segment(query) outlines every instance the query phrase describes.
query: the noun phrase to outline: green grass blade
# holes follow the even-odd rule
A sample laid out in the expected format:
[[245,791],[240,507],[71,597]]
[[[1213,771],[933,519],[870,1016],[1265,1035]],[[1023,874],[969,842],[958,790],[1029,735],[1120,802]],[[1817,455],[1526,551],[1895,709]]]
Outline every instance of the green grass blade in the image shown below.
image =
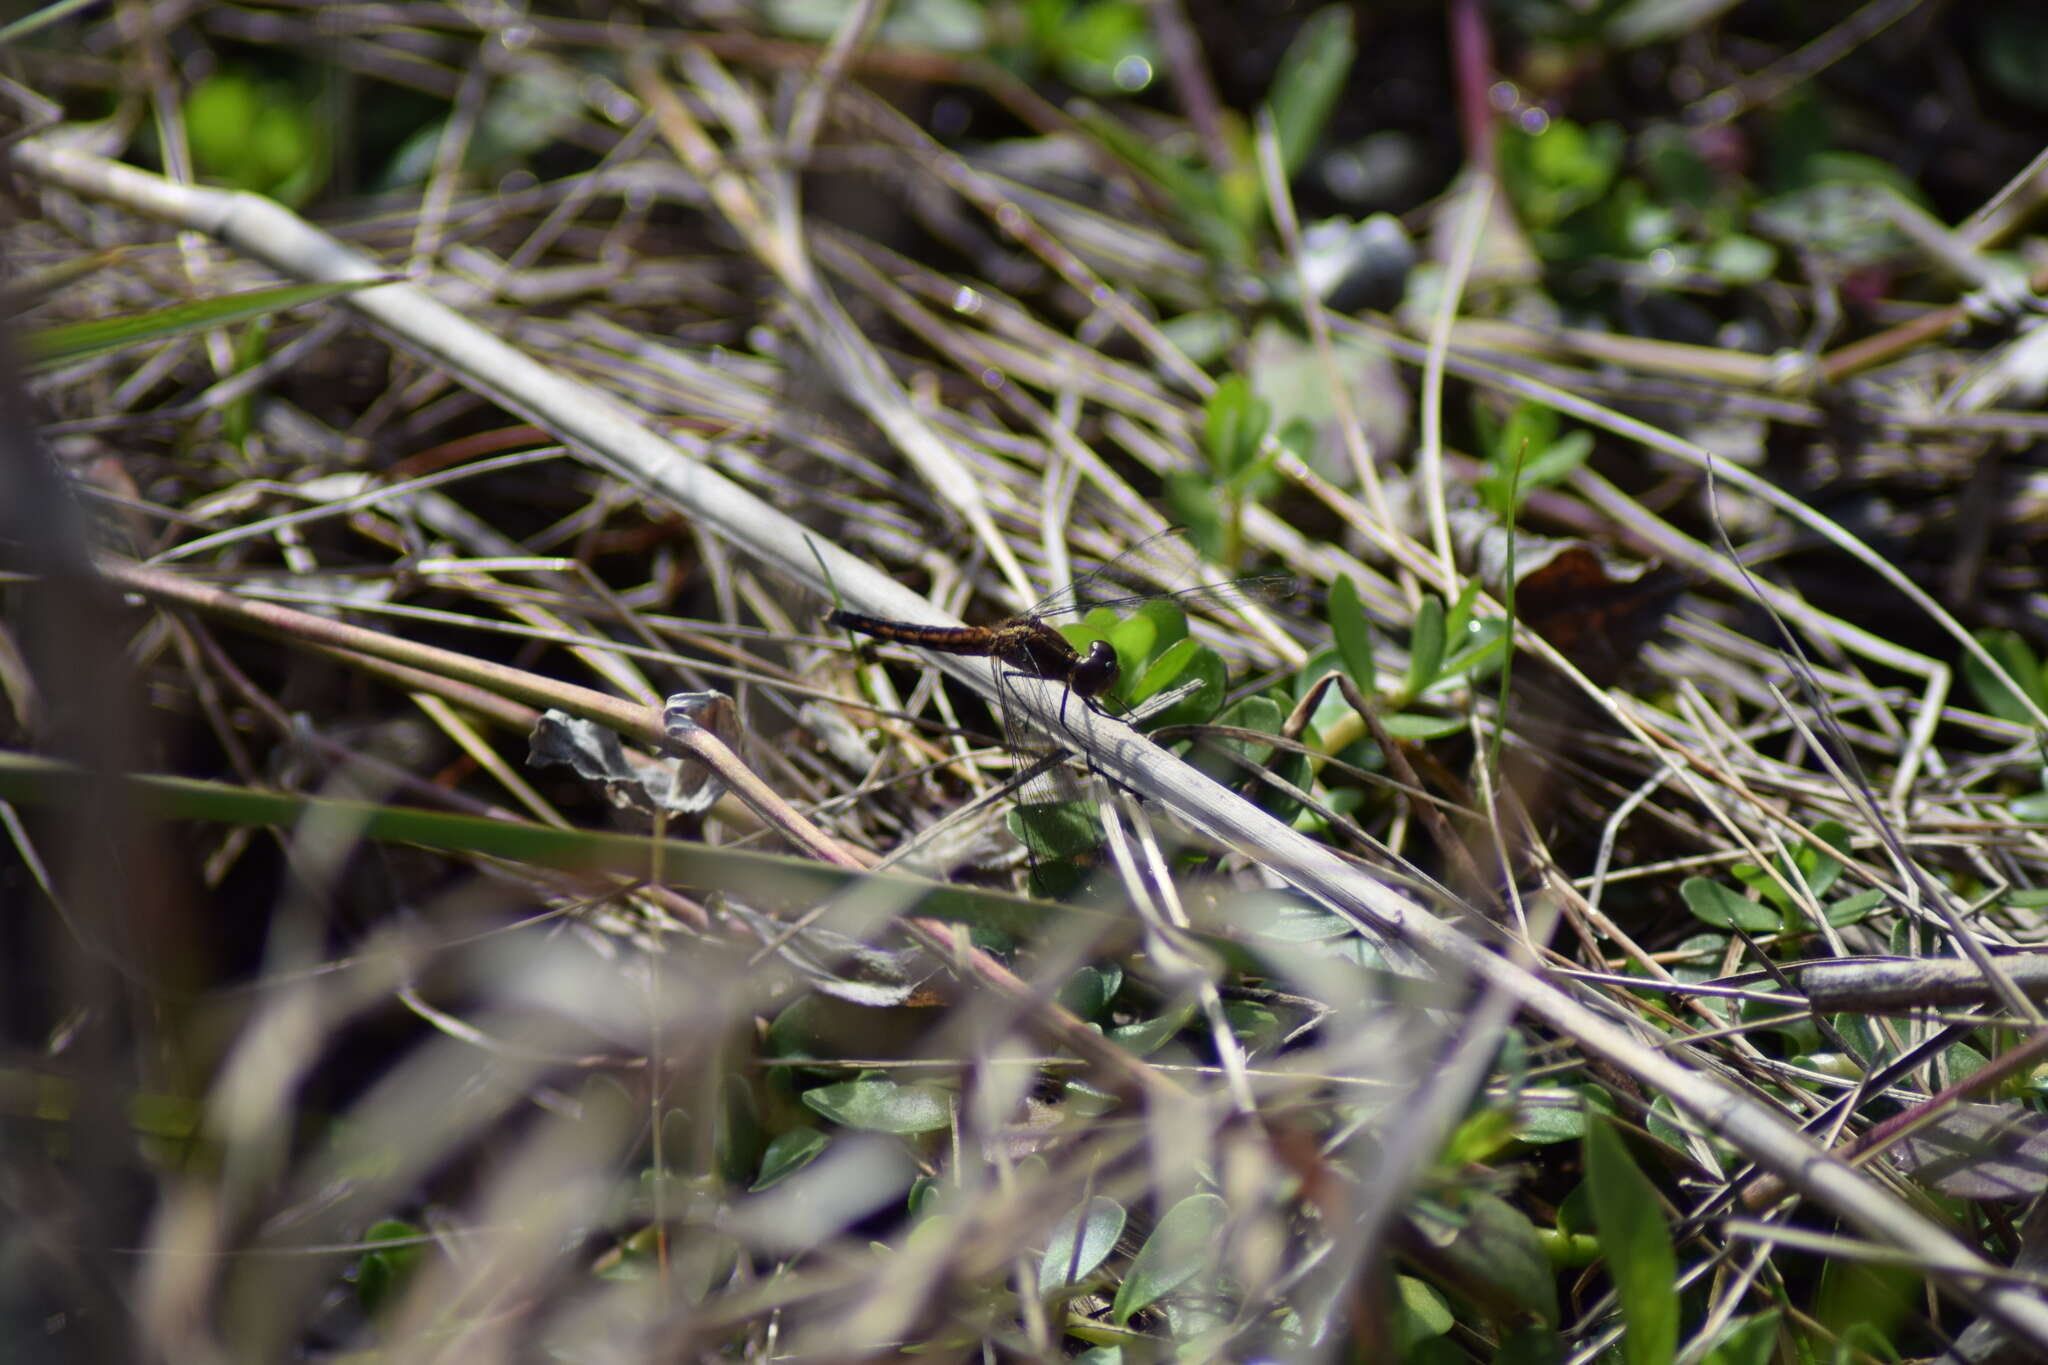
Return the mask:
[[119,317],[34,329],[27,333],[25,342],[30,370],[46,370],[134,346],[219,327],[367,288],[387,281],[375,280],[320,283],[249,291]]

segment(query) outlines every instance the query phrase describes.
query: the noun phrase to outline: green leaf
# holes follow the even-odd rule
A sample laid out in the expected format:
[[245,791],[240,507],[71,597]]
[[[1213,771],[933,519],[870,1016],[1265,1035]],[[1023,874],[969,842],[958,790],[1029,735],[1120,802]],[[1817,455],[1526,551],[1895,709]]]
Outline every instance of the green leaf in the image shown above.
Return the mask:
[[1138,1252],[1115,1297],[1111,1320],[1120,1325],[1127,1323],[1131,1316],[1205,1272],[1212,1265],[1221,1233],[1228,1223],[1228,1212],[1223,1200],[1213,1194],[1201,1193],[1184,1198],[1162,1217],[1154,1231]]
[[1234,374],[1219,384],[1206,404],[1205,431],[1212,470],[1220,479],[1230,479],[1257,459],[1262,441],[1271,423],[1271,404],[1256,395],[1246,377]]
[[1836,850],[1846,850],[1850,844],[1848,830],[1841,822],[1829,820],[1815,826],[1812,840],[1802,842],[1793,855],[1795,870],[1816,898],[1825,894],[1839,878],[1844,865]]
[[1610,124],[1587,127],[1562,118],[1552,120],[1540,133],[1526,134],[1510,129],[1500,143],[1504,182],[1525,223],[1536,229],[1554,226],[1571,214],[1603,198],[1619,170],[1624,149],[1620,128]]
[[1141,702],[1161,692],[1191,681],[1197,684],[1193,691],[1144,723],[1148,729],[1205,722],[1215,715],[1227,688],[1227,670],[1219,655],[1190,637],[1167,649],[1144,673],[1132,690],[1132,702]]
[[1739,927],[1749,933],[1769,933],[1778,931],[1784,923],[1777,909],[1746,899],[1723,884],[1701,877],[1690,877],[1681,884],[1680,893],[1688,908],[1702,922],[1721,928]]
[[[1129,628],[1133,622],[1142,621],[1146,624],[1142,639],[1146,642],[1142,651],[1134,650],[1131,656],[1134,665],[1145,664],[1169,647],[1190,636],[1187,617],[1181,605],[1168,598],[1149,600],[1138,606],[1121,628]],[[1110,634],[1111,642],[1121,650],[1125,645],[1113,628]],[[1132,642],[1135,646],[1142,637],[1133,633]]]
[[1278,1042],[1282,1035],[1281,1022],[1276,1012],[1266,1006],[1248,1001],[1231,1001],[1225,1003],[1224,1014],[1233,1036],[1249,1053]]
[[1403,712],[1384,717],[1381,722],[1388,734],[1397,739],[1420,741],[1429,741],[1461,732],[1469,728],[1469,722],[1462,718],[1433,716],[1425,714]]
[[[246,444],[256,427],[256,391],[244,391],[221,409],[221,438],[225,443],[246,454]],[[233,368],[238,373],[255,369],[268,354],[272,324],[268,318],[256,320],[240,330],[233,343]]]
[[[1584,463],[1593,449],[1592,435],[1579,429],[1558,434],[1559,418],[1555,410],[1528,400],[1515,405],[1498,432],[1492,435],[1487,448],[1487,471],[1473,485],[1483,505],[1504,521],[1512,521],[1532,490],[1560,483]],[[1474,404],[1477,413],[1488,414],[1485,404]]]
[[[1556,1365],[1565,1358],[1560,1349],[1555,1331],[1545,1325],[1520,1324],[1503,1332],[1498,1346],[1489,1356],[1490,1365]],[[1447,1350],[1436,1358],[1445,1365],[1458,1358]]]
[[1376,667],[1369,627],[1356,583],[1348,576],[1339,576],[1331,586],[1328,605],[1328,616],[1337,649],[1346,673],[1369,700],[1376,690]]
[[194,165],[200,176],[295,205],[305,200],[326,180],[330,158],[330,126],[318,118],[310,91],[289,83],[265,80],[244,71],[223,68],[200,82],[187,94],[182,111]]
[[[1104,636],[1116,650],[1121,673],[1124,679],[1142,679],[1153,663],[1174,644],[1186,643],[1184,623],[1171,603],[1150,603],[1145,612],[1108,626]],[[1162,638],[1164,625],[1157,609],[1162,607],[1181,625],[1178,635],[1172,639]],[[1138,692],[1139,683],[1131,683],[1125,688],[1130,700],[1136,702],[1151,694]]]
[[1094,1020],[1104,1014],[1124,982],[1121,968],[1112,963],[1101,966],[1085,966],[1076,971],[1059,992],[1058,1002],[1082,1020]]
[[750,1187],[750,1193],[768,1189],[812,1162],[829,1144],[830,1139],[823,1131],[805,1125],[786,1130],[770,1141],[761,1160],[759,1174]]
[[[1976,639],[2037,706],[2048,710],[2048,687],[2044,687],[2042,666],[2022,637],[2010,630],[1985,630],[1976,632]],[[1961,662],[1963,671],[1973,691],[1987,712],[1998,718],[2015,724],[2031,726],[2035,723],[2020,695],[1972,654],[1964,653]]]
[[1290,178],[1306,164],[1344,87],[1356,53],[1351,12],[1347,7],[1331,4],[1311,15],[1302,25],[1281,60],[1269,100],[1283,166]]
[[1824,912],[1828,923],[1835,927],[1845,927],[1859,922],[1885,901],[1885,893],[1881,890],[1874,889],[1844,897],[1826,906]]
[[1561,482],[1585,463],[1594,448],[1591,434],[1579,429],[1564,434],[1548,446],[1537,450],[1523,462],[1518,483],[1525,489],[1536,486],[1546,486]]
[[945,1202],[948,1187],[946,1183],[929,1176],[918,1176],[912,1183],[906,1197],[906,1210],[913,1219],[926,1220],[940,1216]]
[[1209,560],[1219,561],[1224,557],[1225,540],[1223,499],[1213,478],[1208,472],[1175,471],[1167,474],[1162,492],[1165,504],[1174,521],[1186,527],[1189,541]]
[[1628,1365],[1668,1365],[1675,1353],[1678,1326],[1677,1259],[1655,1187],[1636,1166],[1611,1122],[1601,1121],[1591,1128],[1585,1144],[1587,1175],[1599,1237],[1625,1323],[1621,1355]]
[[1989,1058],[1982,1052],[1966,1043],[1956,1043],[1943,1050],[1943,1060],[1948,1072],[1948,1079],[1951,1084],[1960,1084],[1973,1074],[1989,1064]]
[[809,1090],[801,1096],[805,1105],[827,1118],[846,1127],[904,1135],[935,1131],[949,1127],[953,1119],[948,1094],[932,1086],[902,1084],[882,1077],[850,1081]]
[[1706,1354],[1700,1358],[1701,1365],[1768,1365],[1776,1358],[1782,1327],[1781,1310],[1774,1309],[1748,1317],[1735,1319],[1725,1325]]
[[1780,881],[1780,876],[1795,880],[1794,874],[1780,862],[1775,876],[1757,863],[1746,861],[1732,863],[1728,869],[1731,876],[1745,887],[1755,891],[1764,899],[1762,903],[1782,914],[1792,908],[1793,900]]
[[1190,1003],[1169,1010],[1151,1019],[1108,1030],[1107,1037],[1136,1056],[1148,1056],[1169,1042],[1188,1024],[1194,1013],[1194,1005]]
[[1231,201],[1222,177],[1209,168],[1193,168],[1161,150],[1156,142],[1094,106],[1078,102],[1070,110],[1077,122],[1115,155],[1126,161],[1139,174],[1150,177],[1170,200],[1182,226],[1214,257],[1226,263],[1241,264],[1251,261],[1253,244],[1250,216]]
[[1405,1361],[1414,1358],[1409,1354],[1424,1341],[1445,1335],[1456,1325],[1457,1317],[1440,1292],[1423,1280],[1399,1274],[1395,1279],[1397,1313],[1396,1318],[1397,1341],[1402,1348],[1399,1358]]
[[[874,32],[874,41],[887,48],[959,54],[985,52],[991,40],[987,7],[964,0],[911,0],[890,7]],[[851,8],[844,0],[766,0],[753,7],[761,21],[779,33],[824,43],[840,30]],[[1063,15],[1068,7],[1063,3],[1058,8]]]
[[1019,802],[1013,810],[1007,823],[1012,832],[1035,859],[1057,861],[1074,859],[1093,852],[1102,845],[1103,833],[1093,802],[1085,800]]
[[1697,212],[1706,213],[1722,190],[1723,180],[1695,143],[1695,137],[1686,130],[1669,123],[1650,123],[1635,134],[1635,156],[1660,201],[1675,201]]
[[1247,932],[1283,943],[1315,943],[1346,937],[1356,932],[1353,924],[1343,917],[1318,905],[1295,899],[1290,895],[1283,894],[1276,897],[1248,898],[1232,906],[1231,923],[1241,926]]
[[[761,1124],[758,1093],[755,1088],[729,1073],[718,1078],[712,1109],[712,1150],[716,1169],[723,1182],[739,1188],[758,1175],[768,1140]],[[663,1118],[663,1131],[672,1135],[670,1150],[690,1150],[697,1130],[690,1115],[680,1110],[670,1110]]]
[[1493,407],[1476,394],[1473,400],[1474,414],[1484,438],[1486,458],[1491,465],[1504,469],[1525,458],[1529,450],[1544,448],[1555,439],[1560,417],[1554,408],[1529,400],[1519,400],[1508,410],[1504,419],[1496,419]]
[[1409,1213],[1418,1231],[1456,1271],[1486,1285],[1490,1301],[1508,1304],[1548,1324],[1555,1324],[1558,1314],[1556,1277],[1541,1235],[1526,1214],[1503,1199],[1477,1189],[1459,1191],[1455,1209],[1423,1199]]
[[356,1263],[354,1275],[357,1299],[365,1312],[374,1315],[394,1300],[416,1270],[425,1250],[422,1229],[400,1220],[383,1220],[372,1224],[362,1237],[365,1244],[390,1243],[395,1244],[366,1252]]
[[1516,1115],[1512,1110],[1496,1105],[1488,1105],[1471,1113],[1459,1123],[1445,1143],[1438,1159],[1445,1169],[1455,1170],[1490,1163],[1515,1136]]
[[189,1143],[202,1128],[203,1110],[200,1102],[188,1097],[148,1091],[133,1094],[127,1107],[127,1118],[138,1134],[179,1143]]
[[1422,599],[1411,633],[1411,657],[1405,684],[1405,694],[1411,698],[1421,695],[1439,676],[1446,644],[1445,623],[1445,608],[1441,599],[1432,595]]
[[1729,286],[1758,285],[1776,273],[1778,258],[1776,248],[1757,238],[1737,232],[1717,239],[1709,247],[1705,261],[1706,269],[1718,276],[1723,284]]
[[1588,1116],[1577,1092],[1568,1090],[1525,1091],[1516,1109],[1516,1138],[1524,1143],[1541,1145],[1582,1138],[1588,1130]]
[[1147,87],[1160,65],[1141,6],[1127,0],[1096,0],[1066,9],[1050,44],[1060,76],[1075,87],[1102,96],[1135,93]]
[[1505,620],[1495,618],[1470,623],[1463,634],[1450,636],[1451,641],[1463,640],[1463,644],[1453,650],[1442,667],[1443,676],[1477,679],[1489,676],[1498,671],[1507,653],[1509,634]]
[[143,344],[215,328],[391,282],[377,279],[293,286],[244,292],[108,319],[100,319],[28,331],[24,342],[30,370],[40,371]]
[[1169,342],[1194,364],[1205,368],[1220,365],[1230,350],[1242,342],[1244,335],[1243,326],[1236,313],[1221,307],[1187,312],[1165,320],[1158,326]]
[[1075,1207],[1056,1224],[1040,1263],[1040,1292],[1053,1291],[1081,1281],[1107,1258],[1126,1225],[1126,1211],[1115,1199],[1098,1195],[1091,1199],[1085,1208]]
[[[1277,736],[1284,728],[1287,712],[1278,701],[1268,695],[1259,694],[1242,698],[1216,717],[1215,723]],[[1259,751],[1264,752],[1270,746],[1259,746]]]
[[[1240,784],[1260,770],[1281,771],[1288,781],[1296,781],[1291,756],[1280,756],[1274,746],[1243,738],[1200,731],[1184,755],[1190,763],[1215,780],[1228,785]],[[1202,724],[1256,731],[1266,735],[1278,734],[1284,723],[1285,714],[1272,698],[1254,696],[1241,699],[1222,713],[1198,718]]]
[[1468,580],[1451,606],[1447,615],[1445,629],[1448,645],[1456,654],[1471,650],[1470,639],[1474,636],[1473,613],[1481,587],[1477,578]]

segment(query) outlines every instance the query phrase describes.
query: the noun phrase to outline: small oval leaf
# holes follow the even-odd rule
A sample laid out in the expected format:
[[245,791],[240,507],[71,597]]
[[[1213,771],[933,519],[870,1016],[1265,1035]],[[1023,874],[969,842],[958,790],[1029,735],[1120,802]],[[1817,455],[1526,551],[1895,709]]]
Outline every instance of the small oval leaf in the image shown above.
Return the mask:
[[769,1142],[761,1160],[759,1175],[750,1187],[750,1192],[758,1192],[773,1186],[813,1161],[829,1144],[829,1137],[820,1130],[806,1126],[800,1126],[782,1133]]
[[1419,696],[1437,678],[1441,668],[1446,643],[1445,608],[1441,599],[1431,596],[1424,598],[1418,609],[1411,633],[1411,658],[1406,680],[1406,692],[1409,697]]
[[1703,922],[1722,928],[1737,927],[1752,933],[1776,932],[1782,925],[1782,918],[1774,908],[1746,899],[1724,885],[1704,877],[1691,877],[1681,883],[1680,892],[1689,910]]
[[1349,576],[1339,576],[1332,585],[1329,596],[1328,616],[1338,653],[1347,674],[1365,695],[1372,696],[1376,686],[1376,663],[1367,620],[1356,584]]
[[1131,1316],[1204,1272],[1213,1261],[1220,1235],[1228,1220],[1228,1210],[1221,1197],[1203,1192],[1184,1199],[1167,1212],[1137,1254],[1115,1298],[1111,1317],[1119,1326],[1128,1322]]
[[1054,1228],[1040,1264],[1040,1288],[1042,1292],[1053,1291],[1078,1282],[1093,1271],[1109,1255],[1126,1224],[1126,1211],[1115,1199],[1099,1195],[1091,1199],[1085,1208],[1077,1207],[1064,1216]]
[[848,1127],[904,1135],[933,1131],[949,1127],[953,1115],[946,1094],[930,1086],[906,1085],[884,1079],[861,1079],[813,1089],[802,1094],[803,1103],[827,1118]]

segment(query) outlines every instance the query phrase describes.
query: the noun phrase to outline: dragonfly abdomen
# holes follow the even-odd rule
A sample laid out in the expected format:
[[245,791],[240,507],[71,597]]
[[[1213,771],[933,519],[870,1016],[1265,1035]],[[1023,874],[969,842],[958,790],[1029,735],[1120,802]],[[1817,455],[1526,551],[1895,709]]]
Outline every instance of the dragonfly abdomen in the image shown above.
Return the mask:
[[880,638],[955,653],[988,653],[985,642],[990,634],[985,628],[931,626],[871,616],[857,612],[835,609],[826,615],[825,624]]

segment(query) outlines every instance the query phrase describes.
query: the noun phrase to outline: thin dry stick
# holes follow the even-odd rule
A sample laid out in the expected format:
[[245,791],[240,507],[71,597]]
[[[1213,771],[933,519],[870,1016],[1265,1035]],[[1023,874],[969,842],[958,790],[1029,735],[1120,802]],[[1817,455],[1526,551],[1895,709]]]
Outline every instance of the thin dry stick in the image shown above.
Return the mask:
[[[423,682],[440,676],[539,707],[556,707],[610,727],[651,748],[667,747],[671,742],[658,708],[632,704],[593,690],[265,602],[255,601],[161,571],[124,563],[105,562],[101,569],[115,584],[157,600],[186,606],[294,642],[309,642],[387,659],[420,670]],[[736,796],[813,855],[841,866],[860,868],[863,862],[811,823],[721,746],[701,752],[693,744],[690,751],[716,767]]]

